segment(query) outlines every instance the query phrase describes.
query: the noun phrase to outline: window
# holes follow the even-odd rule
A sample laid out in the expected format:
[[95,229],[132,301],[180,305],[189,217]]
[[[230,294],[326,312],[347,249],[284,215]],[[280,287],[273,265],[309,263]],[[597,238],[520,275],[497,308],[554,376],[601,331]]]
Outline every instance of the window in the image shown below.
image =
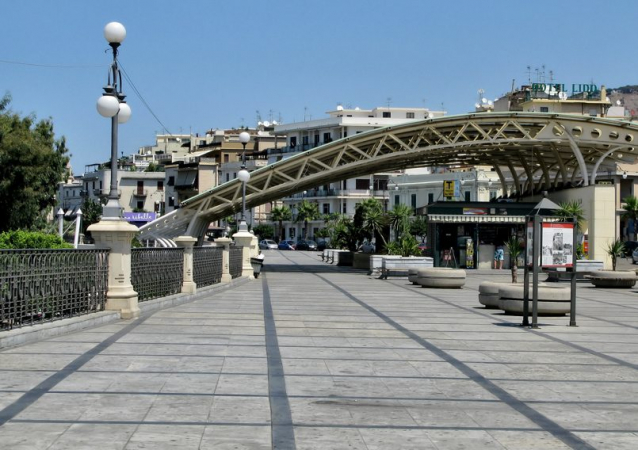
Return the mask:
[[332,141],[331,134],[331,133],[327,132],[329,133],[324,133],[323,136],[324,143],[328,143]]
[[465,200],[466,202],[470,202],[471,200],[471,192],[469,191],[465,191],[464,194]]
[[391,118],[391,112],[383,112],[382,115],[383,118]]
[[229,154],[224,154],[224,162],[227,163],[229,162]]
[[547,107],[545,107],[541,106],[540,108],[540,112],[544,112],[545,113],[549,112],[549,108]]
[[228,173],[226,173],[226,182],[230,181],[230,174]]
[[144,202],[142,201],[137,201],[137,208],[138,210],[142,210],[144,207]]
[[346,190],[347,188],[347,180],[343,180],[342,189]]
[[399,194],[395,194],[394,199],[394,205],[396,205],[400,204],[400,196]]
[[[167,185],[170,186],[174,186],[175,182],[175,177],[173,176],[169,176],[168,182]],[[172,206],[174,205],[169,205]]]
[[406,118],[410,119],[414,119],[415,117],[415,113],[413,112],[407,112],[406,114]]
[[297,142],[297,138],[293,136],[293,137],[290,138],[290,147],[294,148],[295,147],[296,147]]
[[342,211],[344,214],[347,213],[347,203],[345,202],[343,202],[342,209],[343,207]]
[[161,181],[157,181],[157,190],[159,191],[163,191],[164,189],[164,184],[163,180]]
[[358,179],[354,180],[356,181],[355,189],[360,190],[368,190],[370,186],[370,180],[368,179]]
[[318,133],[314,135],[314,142],[315,146],[318,146],[320,141],[320,136]]
[[417,196],[416,194],[411,194],[411,207],[413,210],[414,214],[416,214]]
[[174,207],[175,205],[175,198],[171,196],[170,198],[169,196],[169,207]]
[[432,193],[428,193],[428,204],[434,203],[434,194]]
[[330,204],[326,203],[324,203],[323,206],[323,214],[329,214],[330,212]]

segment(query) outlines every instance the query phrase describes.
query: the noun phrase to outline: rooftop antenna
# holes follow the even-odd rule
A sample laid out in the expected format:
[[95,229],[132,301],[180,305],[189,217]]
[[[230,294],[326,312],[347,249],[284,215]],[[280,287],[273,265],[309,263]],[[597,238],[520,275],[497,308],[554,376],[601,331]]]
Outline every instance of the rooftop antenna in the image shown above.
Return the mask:
[[528,84],[532,85],[531,84],[531,72],[532,74],[531,66],[529,65],[527,65]]
[[553,70],[550,70],[549,73],[549,80],[550,84],[553,84],[554,80],[554,75]]
[[546,68],[544,64],[540,67],[542,68],[541,73],[541,82],[544,83],[545,83],[546,79],[545,78],[545,68]]
[[257,123],[262,122],[262,118],[259,110],[256,110],[256,115]]
[[539,83],[540,83],[540,72],[539,68],[535,68],[536,76],[536,82]]
[[387,105],[387,108],[390,109],[390,104],[391,106],[392,101],[391,97],[387,97],[386,101]]
[[480,88],[478,91],[478,100],[479,104],[481,104],[483,99],[484,91],[485,93],[484,89]]
[[269,121],[272,122],[273,122],[273,113],[274,113],[272,109],[270,109],[269,112]]

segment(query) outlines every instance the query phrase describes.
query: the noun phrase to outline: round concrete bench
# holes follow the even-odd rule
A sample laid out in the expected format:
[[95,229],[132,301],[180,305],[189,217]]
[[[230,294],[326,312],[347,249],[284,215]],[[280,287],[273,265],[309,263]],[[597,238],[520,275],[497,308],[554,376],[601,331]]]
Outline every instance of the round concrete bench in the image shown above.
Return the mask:
[[489,281],[484,281],[479,286],[479,302],[487,308],[499,308],[499,298],[500,300],[499,291],[499,287],[506,285],[505,283],[500,283]]
[[638,278],[635,271],[595,271],[585,277],[596,287],[611,288],[630,288],[634,286]]
[[408,281],[415,285],[419,283],[417,281],[418,275],[418,273],[419,269],[417,268],[408,268]]
[[423,268],[418,270],[417,277],[417,283],[423,287],[438,288],[461,288],[464,286],[466,278],[466,274],[465,270],[461,269],[434,267],[436,268]]
[[[546,285],[539,285],[538,290],[538,314],[543,315],[563,315],[570,312],[570,289],[565,287]],[[499,288],[499,308],[509,314],[514,314],[519,315],[523,313],[524,303],[524,285],[504,285]],[[532,314],[533,292],[533,287],[529,286],[529,313]]]

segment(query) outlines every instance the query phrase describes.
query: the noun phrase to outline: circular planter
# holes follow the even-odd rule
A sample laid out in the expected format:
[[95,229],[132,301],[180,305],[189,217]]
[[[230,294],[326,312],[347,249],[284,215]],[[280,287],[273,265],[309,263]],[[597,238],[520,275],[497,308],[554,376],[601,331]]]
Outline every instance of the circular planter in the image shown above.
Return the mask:
[[499,295],[499,287],[505,285],[504,283],[498,283],[490,281],[484,281],[479,286],[479,302],[487,308],[498,308],[500,296]]
[[408,271],[408,281],[415,285],[419,283],[417,281],[418,277],[418,268],[409,268]]
[[[570,289],[565,287],[546,285],[539,285],[538,290],[538,315],[563,315],[570,312]],[[506,313],[519,315],[523,313],[524,305],[524,285],[507,285],[499,288],[499,308],[505,311]],[[530,286],[529,299],[530,315],[532,311],[532,286]]]
[[461,288],[465,285],[466,274],[465,270],[461,269],[447,268],[423,268],[418,270],[417,277],[417,283],[423,287],[438,288]]
[[635,271],[601,271],[595,271],[586,277],[595,287],[612,288],[629,288],[633,287],[638,278]]

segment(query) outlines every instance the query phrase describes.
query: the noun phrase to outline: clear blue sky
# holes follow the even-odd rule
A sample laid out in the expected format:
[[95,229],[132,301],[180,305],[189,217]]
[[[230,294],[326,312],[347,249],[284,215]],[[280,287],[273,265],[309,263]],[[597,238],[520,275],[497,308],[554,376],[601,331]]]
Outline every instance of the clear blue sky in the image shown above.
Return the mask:
[[[555,81],[567,84],[593,82],[611,87],[638,83],[638,59],[634,48],[638,1],[624,0],[605,3],[586,0],[524,2],[520,1],[334,0],[311,1],[293,0],[248,1],[176,0],[93,1],[89,0],[3,0],[0,33],[0,94],[11,93],[13,111],[53,119],[57,136],[66,136],[75,174],[82,173],[85,165],[109,160],[110,122],[97,114],[95,104],[105,85],[110,55],[102,30],[106,22],[119,21],[127,28],[127,37],[120,50],[120,61],[140,93],[170,133],[189,133],[243,125],[255,126],[258,110],[264,120],[283,118],[284,122],[302,121],[306,117],[321,118],[338,104],[370,108],[386,105],[389,97],[393,106],[441,108],[442,103],[450,115],[472,111],[480,88],[490,100],[508,91],[514,78],[517,86],[528,81],[527,67],[553,69]],[[131,120],[120,128],[119,148],[126,155],[136,152],[140,146],[153,144],[155,134],[163,129],[125,80],[124,89],[133,112]]]

